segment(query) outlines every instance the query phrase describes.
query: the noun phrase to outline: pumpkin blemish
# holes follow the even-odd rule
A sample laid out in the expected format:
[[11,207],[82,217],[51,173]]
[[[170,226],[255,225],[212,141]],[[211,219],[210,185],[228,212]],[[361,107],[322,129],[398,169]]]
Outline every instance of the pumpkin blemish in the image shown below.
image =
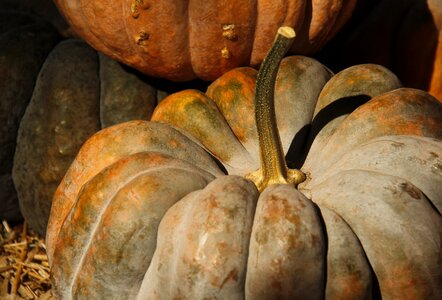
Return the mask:
[[222,27],[223,31],[222,36],[227,39],[231,41],[234,41],[238,39],[238,37],[235,31],[235,25],[233,24],[223,24]]
[[150,37],[149,33],[142,31],[140,31],[138,36],[136,37],[136,41],[137,45],[141,46],[145,46],[146,45],[146,41],[148,41]]
[[408,194],[413,198],[415,199],[419,199],[421,198],[421,194],[418,189],[408,183],[401,183],[400,186],[401,189]]
[[220,288],[224,288],[223,287],[229,280],[238,281],[238,270],[236,269],[232,269],[234,270],[231,270],[222,282],[220,286]]
[[221,49],[221,57],[225,59],[229,59],[231,57],[231,53],[229,49],[226,47],[225,47]]

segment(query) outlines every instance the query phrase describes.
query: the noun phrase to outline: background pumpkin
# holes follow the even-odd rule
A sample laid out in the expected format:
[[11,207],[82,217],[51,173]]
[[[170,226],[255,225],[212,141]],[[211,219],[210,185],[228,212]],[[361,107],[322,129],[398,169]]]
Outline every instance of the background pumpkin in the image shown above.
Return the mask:
[[54,2],[76,32],[96,49],[149,75],[177,81],[189,80],[197,77],[206,80],[214,80],[229,69],[245,65],[259,65],[268,50],[278,27],[282,25],[292,26],[298,31],[298,39],[292,48],[292,52],[308,54],[318,50],[339,30],[351,14],[356,0],[327,0],[303,1],[286,0],[277,2],[271,1],[169,1],[165,0],[157,1],[138,0],[128,1],[95,1],[86,5],[80,0],[70,1],[58,0]]
[[[252,182],[241,177],[259,168],[256,156],[274,158],[275,152],[259,152],[253,102],[256,71],[247,67],[229,71],[210,86],[206,94],[193,90],[170,95],[157,107],[152,118],[155,122],[132,121],[100,131],[85,143],[56,192],[48,228],[47,245],[56,292],[61,299],[105,297],[139,298],[152,297],[201,299],[205,297],[266,299],[291,297],[364,299],[381,292],[385,299],[409,297],[435,299],[440,291],[441,208],[442,105],[423,91],[400,88],[396,77],[382,66],[364,65],[343,71],[332,78],[329,70],[313,59],[296,56],[285,58],[279,70],[276,87],[276,114],[282,143],[271,150],[293,156],[309,152],[302,169],[308,180],[299,186],[308,199],[288,184],[269,185],[260,196]],[[256,99],[273,99],[272,72],[266,68],[267,80],[258,79],[265,87]],[[370,101],[351,112],[353,105],[362,100]],[[300,134],[309,125],[322,129]],[[292,146],[303,141],[305,147]],[[278,67],[278,62],[264,65]],[[223,167],[231,174],[225,177]]]
[[[41,234],[45,232],[53,194],[63,175],[84,141],[101,128],[132,119],[149,119],[157,100],[157,90],[134,75],[126,71],[117,63],[97,52],[79,40],[66,40],[57,44],[59,37],[49,25],[28,15],[16,12],[3,13],[6,27],[2,39],[2,85],[0,89],[2,106],[1,123],[5,133],[2,137],[2,161],[4,165],[3,174],[1,215],[2,219],[15,220],[19,218],[18,203],[22,214],[31,227]],[[14,167],[12,160],[15,151]],[[11,171],[14,183],[15,189],[12,183]]]
[[359,0],[352,17],[339,33],[323,50],[318,56],[320,60],[324,62],[334,70],[339,70],[355,64],[368,63],[382,64],[394,72],[406,86],[427,90],[442,102],[442,3],[438,0],[377,0],[371,1]]

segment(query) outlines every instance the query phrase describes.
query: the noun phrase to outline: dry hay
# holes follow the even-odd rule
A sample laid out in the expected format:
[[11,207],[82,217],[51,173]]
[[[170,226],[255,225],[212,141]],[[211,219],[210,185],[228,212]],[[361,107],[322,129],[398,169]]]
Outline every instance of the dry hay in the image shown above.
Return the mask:
[[46,254],[44,240],[27,228],[26,224],[21,224],[11,228],[7,222],[3,221],[1,225],[0,244],[0,299],[18,300],[25,299],[37,299],[42,300],[53,299],[50,288],[50,272],[47,255]]

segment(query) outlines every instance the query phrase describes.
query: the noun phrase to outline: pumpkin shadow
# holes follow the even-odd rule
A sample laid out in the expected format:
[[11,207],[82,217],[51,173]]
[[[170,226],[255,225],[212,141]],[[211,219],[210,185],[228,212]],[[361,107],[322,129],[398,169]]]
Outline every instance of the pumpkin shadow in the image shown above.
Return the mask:
[[370,96],[364,94],[362,95],[358,95],[345,97],[335,100],[324,108],[316,115],[311,123],[304,126],[297,132],[291,143],[286,155],[286,160],[289,168],[300,169],[304,163],[314,140],[321,130],[330,122],[338,117],[350,114],[357,108],[371,99]]

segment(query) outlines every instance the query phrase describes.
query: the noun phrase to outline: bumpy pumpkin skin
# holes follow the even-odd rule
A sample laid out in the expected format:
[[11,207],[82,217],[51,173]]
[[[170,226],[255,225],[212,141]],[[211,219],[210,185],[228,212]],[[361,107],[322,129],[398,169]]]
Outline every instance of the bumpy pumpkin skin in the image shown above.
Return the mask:
[[[56,193],[47,238],[48,253],[54,274],[54,288],[61,298],[115,297],[145,299],[166,298],[200,299],[217,297],[228,299],[269,299],[298,297],[305,299],[370,299],[373,292],[381,292],[384,299],[437,299],[442,285],[440,259],[442,220],[442,162],[442,105],[425,92],[401,88],[397,78],[386,69],[375,65],[362,65],[331,77],[330,71],[311,58],[291,57],[281,63],[275,93],[276,114],[283,147],[288,157],[301,155],[310,147],[302,169],[308,176],[307,181],[299,186],[299,191],[287,185],[271,185],[259,195],[253,183],[241,177],[257,168],[256,154],[258,141],[254,122],[254,70],[241,68],[227,73],[210,86],[206,95],[196,91],[185,91],[168,96],[156,109],[150,122],[128,122],[101,131],[86,142]],[[175,167],[186,170],[185,180],[204,187],[183,186],[181,172],[157,186],[161,192],[168,184],[180,199],[168,197],[169,190],[158,196],[160,218],[151,197],[143,176]],[[313,136],[302,132],[311,124],[333,124],[324,133],[320,130]],[[147,166],[136,170],[119,171],[122,166],[143,157]],[[143,244],[143,256],[128,252],[126,245],[136,245]],[[130,231],[135,227],[145,223],[144,219],[154,220],[145,231]],[[223,175],[211,157],[217,158],[231,175]],[[360,104],[361,95],[372,99],[353,111],[352,101]],[[142,204],[123,205],[128,202],[143,203],[142,196],[147,202],[144,213],[138,212]],[[322,146],[315,149],[315,137],[321,137]],[[347,110],[343,110],[340,101],[351,102]],[[169,210],[163,206],[165,197],[171,200]],[[293,122],[300,110],[303,121]],[[349,87],[337,93],[343,82]],[[299,147],[292,146],[293,140],[303,144]],[[186,194],[185,188],[196,189]],[[116,275],[124,271],[124,279]],[[312,84],[297,84],[313,80]],[[373,79],[368,85],[367,76]]]
[[32,95],[32,90],[40,68],[48,54],[58,41],[59,36],[50,25],[41,20],[24,13],[0,11],[0,120],[0,159],[1,163],[0,170],[0,218],[8,220],[18,220],[22,218],[19,209],[16,195],[12,181],[12,165],[16,142],[16,138],[20,120]]
[[149,75],[180,81],[189,80],[196,77],[206,80],[213,80],[232,68],[249,65],[255,66],[260,63],[269,49],[278,27],[284,25],[294,27],[298,35],[296,42],[292,49],[294,53],[308,54],[318,50],[338,31],[349,17],[356,2],[355,0],[321,0],[307,1],[303,0],[265,1],[242,0],[238,1],[175,1],[165,0],[157,1],[139,0],[123,1],[119,0],[86,2],[79,0],[58,0],[54,2],[76,32],[96,49]]
[[32,97],[21,120],[14,157],[13,179],[23,217],[34,230],[44,235],[49,217],[53,194],[84,141],[102,128],[129,120],[140,119],[149,119],[156,104],[156,90],[135,76],[123,70],[118,63],[100,54],[80,40],[70,39],[59,43],[47,57],[35,82]]

